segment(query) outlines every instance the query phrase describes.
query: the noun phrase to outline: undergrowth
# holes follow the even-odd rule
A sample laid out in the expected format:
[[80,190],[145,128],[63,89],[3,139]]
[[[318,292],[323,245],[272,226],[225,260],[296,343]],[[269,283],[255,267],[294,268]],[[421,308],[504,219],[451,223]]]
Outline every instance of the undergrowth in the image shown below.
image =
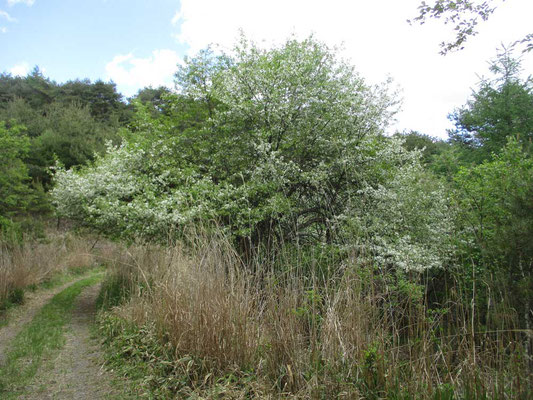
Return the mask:
[[192,355],[183,355],[177,359],[171,343],[162,341],[153,325],[138,326],[124,319],[109,313],[102,313],[98,320],[100,333],[105,339],[105,343],[108,367],[112,369],[120,375],[127,376],[132,383],[131,387],[137,387],[137,396],[161,399],[186,398],[264,398],[269,396],[260,390],[260,386],[255,384],[258,378],[249,372],[236,370],[223,375],[214,375],[209,369],[204,361]]
[[491,311],[491,319],[483,323],[462,300],[461,284],[449,276],[441,290],[441,304],[428,294],[424,280],[430,277],[417,274],[401,274],[374,269],[356,257],[346,258],[333,274],[319,274],[292,259],[284,261],[293,267],[282,271],[270,268],[266,262],[247,269],[228,243],[217,239],[205,239],[193,247],[132,246],[115,259],[101,294],[103,309],[99,314],[100,329],[107,345],[110,366],[137,381],[141,393],[150,398],[263,398],[470,399],[527,399],[532,395],[532,376],[523,333],[516,328],[512,311],[501,306]]

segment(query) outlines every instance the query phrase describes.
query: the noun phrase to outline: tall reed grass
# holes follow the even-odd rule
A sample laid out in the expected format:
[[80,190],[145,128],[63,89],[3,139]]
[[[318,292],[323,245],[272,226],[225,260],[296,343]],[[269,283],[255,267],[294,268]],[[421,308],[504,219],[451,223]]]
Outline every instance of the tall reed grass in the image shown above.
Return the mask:
[[[321,273],[319,268],[310,268],[291,252],[279,252],[276,263],[260,261],[252,268],[245,266],[228,241],[223,238],[196,237],[188,246],[177,244],[171,247],[133,246],[114,257],[104,295],[110,297],[118,284],[129,297],[107,314],[153,334],[164,347],[172,349],[163,361],[160,356],[146,356],[147,362],[178,364],[186,359],[188,367],[177,368],[187,377],[188,390],[205,397],[231,376],[232,395],[226,398],[425,398],[445,399],[458,398],[527,398],[532,395],[532,375],[521,332],[516,327],[516,316],[503,303],[489,311],[493,323],[477,319],[475,307],[463,302],[462,284],[450,274],[443,283],[440,305],[429,300],[427,276],[402,274],[374,269],[360,255],[354,254],[333,266],[322,260],[325,269],[336,273]],[[173,376],[157,381],[159,385],[169,385],[176,394],[185,387],[172,385]],[[111,329],[106,334],[120,338],[120,329]],[[283,271],[274,266],[284,264]],[[195,359],[196,370],[190,366]]]

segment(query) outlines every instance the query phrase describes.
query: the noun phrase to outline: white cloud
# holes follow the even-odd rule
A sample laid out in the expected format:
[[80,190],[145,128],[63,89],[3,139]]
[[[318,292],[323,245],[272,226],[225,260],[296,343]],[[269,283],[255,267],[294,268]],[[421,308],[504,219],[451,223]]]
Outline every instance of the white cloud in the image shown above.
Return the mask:
[[0,27],[0,33],[3,33],[4,34],[8,32],[8,29],[5,27]]
[[9,22],[16,22],[17,20],[15,18],[11,17],[11,15],[5,11],[1,10],[0,11],[0,17],[4,18]]
[[30,70],[29,64],[26,62],[22,62],[18,64],[17,64],[10,69],[9,71],[12,75],[17,76],[27,76]]
[[403,112],[397,116],[398,122],[395,128],[399,130],[414,129],[432,135],[444,137],[451,124],[446,117],[454,108],[463,104],[478,80],[477,75],[487,72],[486,61],[495,56],[497,47],[502,43],[509,43],[529,33],[533,4],[530,0],[517,0],[502,5],[487,23],[480,24],[480,35],[470,39],[465,50],[443,57],[438,54],[440,41],[453,38],[453,31],[441,21],[431,21],[423,26],[411,26],[405,21],[416,16],[420,0],[380,0],[363,2],[350,0],[331,0],[325,4],[322,0],[276,0],[262,1],[240,0],[181,0],[181,6],[172,20],[176,27],[173,36],[178,42],[189,45],[189,51],[193,53],[213,42],[220,44],[226,48],[231,48],[242,29],[248,37],[258,42],[264,41],[266,45],[284,40],[291,34],[303,38],[314,32],[316,38],[332,45],[344,45],[343,56],[349,58],[363,76],[373,83],[383,81],[390,75],[403,89]]
[[11,6],[12,6],[19,3],[26,4],[26,5],[31,7],[35,2],[35,0],[8,0],[8,5]]
[[124,55],[117,55],[105,66],[107,78],[112,80],[117,84],[119,91],[128,96],[135,94],[137,90],[150,85],[156,87],[161,85],[173,87],[173,76],[177,69],[177,64],[181,62],[181,59],[175,51],[167,49],[160,49],[152,51],[152,55],[145,58],[137,58],[131,53]]
[[171,21],[172,25],[177,25],[180,20],[182,17],[181,13],[179,12],[180,11],[176,12]]

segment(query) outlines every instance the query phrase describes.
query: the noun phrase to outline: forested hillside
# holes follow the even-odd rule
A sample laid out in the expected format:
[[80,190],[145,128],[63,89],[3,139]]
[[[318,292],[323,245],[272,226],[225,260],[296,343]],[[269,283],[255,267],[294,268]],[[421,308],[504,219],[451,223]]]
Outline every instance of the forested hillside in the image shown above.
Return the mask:
[[533,196],[533,79],[523,78],[520,59],[505,48],[490,61],[490,76],[482,79],[465,105],[449,112],[455,127],[444,141],[414,131],[385,135],[400,101],[388,84],[372,85],[330,47],[313,38],[288,40],[279,46],[265,49],[244,37],[227,53],[205,49],[178,67],[174,89],[148,88],[125,100],[113,83],[78,80],[59,84],[48,79],[37,69],[25,77],[0,75],[0,224],[2,228],[2,258],[0,302],[19,287],[9,280],[9,256],[35,233],[30,221],[39,215],[60,219],[79,232],[116,242],[115,254],[103,260],[109,269],[100,297],[99,324],[108,349],[110,365],[139,383],[141,392],[154,398],[425,398],[439,399],[526,398],[532,396]]
[[[7,224],[13,216],[16,220],[28,213],[40,213],[52,211],[48,197],[45,193],[52,187],[52,168],[57,165],[67,168],[79,167],[93,160],[96,154],[104,154],[107,143],[120,144],[120,130],[128,125],[133,115],[133,106],[121,94],[117,92],[115,84],[101,81],[77,80],[59,84],[46,78],[36,66],[33,71],[25,77],[14,76],[5,73],[0,76],[0,111],[1,147],[2,157],[5,161],[0,179],[3,179],[0,213],[0,218],[4,218],[2,224]],[[150,102],[166,89],[146,88],[138,93],[140,102]]]

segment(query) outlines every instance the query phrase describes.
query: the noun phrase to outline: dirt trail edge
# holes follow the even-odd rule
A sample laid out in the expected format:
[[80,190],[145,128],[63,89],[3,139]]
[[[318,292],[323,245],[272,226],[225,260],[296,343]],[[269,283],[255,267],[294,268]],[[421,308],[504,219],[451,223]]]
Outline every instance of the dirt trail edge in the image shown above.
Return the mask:
[[40,309],[47,303],[57,294],[72,284],[72,280],[50,290],[40,290],[36,292],[29,292],[25,294],[25,301],[23,305],[12,310],[9,310],[8,321],[8,325],[6,326],[0,327],[0,366],[4,364],[8,348],[10,343],[24,327],[27,323],[31,321]]
[[96,285],[86,288],[77,298],[71,322],[67,325],[66,340],[65,345],[52,363],[45,363],[21,399],[88,399],[92,400],[103,399],[113,399],[126,398],[111,384],[112,376],[103,367],[103,353],[98,344],[91,336],[90,327],[94,323],[95,311],[95,303],[101,285]]

